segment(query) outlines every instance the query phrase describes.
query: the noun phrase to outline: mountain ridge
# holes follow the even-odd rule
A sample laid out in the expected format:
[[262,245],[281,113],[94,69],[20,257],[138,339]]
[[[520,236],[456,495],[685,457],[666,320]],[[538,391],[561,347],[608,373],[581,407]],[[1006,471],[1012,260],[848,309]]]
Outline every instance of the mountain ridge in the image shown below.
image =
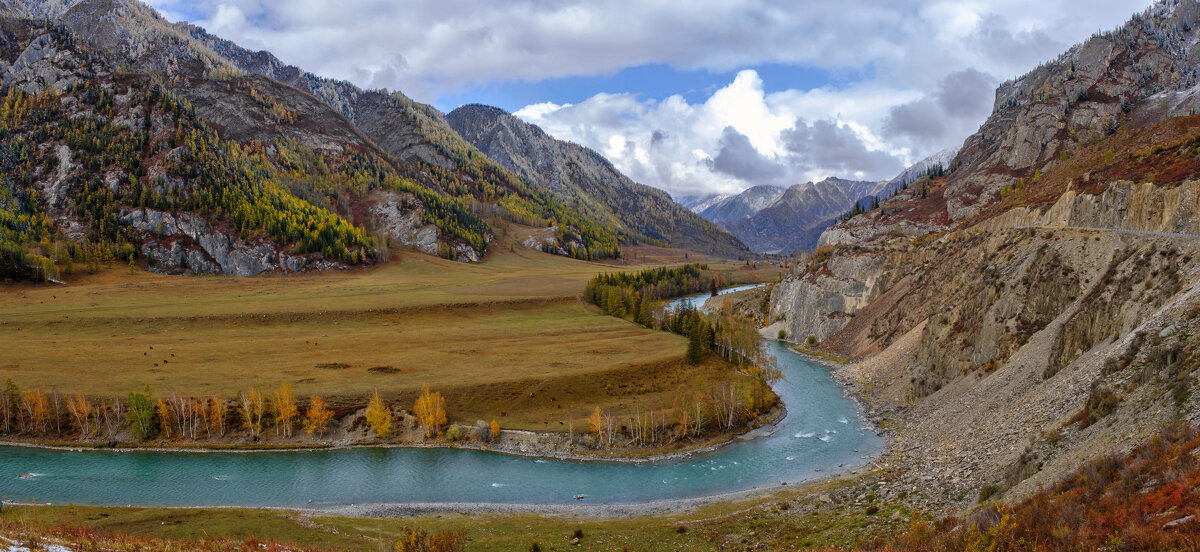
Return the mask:
[[[464,261],[480,261],[493,236],[485,217],[550,228],[544,233],[561,245],[550,252],[586,259],[617,257],[620,234],[611,225],[588,218],[526,183],[472,147],[445,124],[440,112],[397,93],[363,92],[344,82],[323,79],[283,64],[267,53],[253,54],[187,23],[167,23],[155,10],[135,0],[51,1],[0,4],[4,30],[0,70],[15,106],[31,100],[46,114],[46,92],[63,100],[75,117],[96,122],[85,131],[95,140],[130,140],[204,159],[205,149],[224,151],[239,160],[171,174],[139,172],[138,165],[160,163],[157,151],[123,157],[126,167],[109,169],[104,177],[111,195],[98,210],[80,216],[80,201],[88,195],[90,165],[80,163],[77,144],[42,144],[56,155],[37,155],[34,179],[7,183],[4,218],[13,217],[4,234],[5,276],[51,278],[71,264],[57,252],[79,240],[97,244],[100,257],[144,258],[152,270],[253,274],[273,270],[286,272],[369,263],[386,257],[386,242],[410,246],[431,254]],[[315,214],[355,237],[315,236],[271,217],[294,209]],[[187,118],[166,142],[155,134],[156,98],[171,97],[173,119]],[[274,69],[276,76],[297,75],[287,83],[242,68],[206,45],[212,44]],[[19,126],[15,133],[62,133],[64,126],[51,120]],[[194,202],[219,187],[230,205]],[[47,208],[29,188],[52,190],[56,202]],[[264,231],[250,232],[240,217],[229,227],[230,216],[252,218]],[[46,224],[33,231],[23,219],[48,216]],[[251,251],[255,261],[231,260],[231,251]],[[184,210],[167,215],[146,209],[162,205]],[[296,262],[279,260],[299,252],[308,255]],[[319,250],[332,263],[310,255]],[[57,164],[59,177],[46,181]],[[113,127],[114,120],[127,120],[131,123]],[[230,214],[225,208],[251,208]],[[259,172],[243,179],[244,170]]]
[[786,188],[770,185],[757,185],[750,187],[735,195],[714,198],[701,205],[697,212],[702,216],[714,222],[734,221],[752,216],[768,206],[785,192]]
[[501,109],[479,104],[468,104],[451,111],[446,117],[449,126],[484,153],[509,169],[556,195],[569,205],[600,220],[607,221],[639,238],[724,256],[742,256],[749,253],[734,237],[673,201],[665,191],[633,182],[598,152],[577,144],[555,139],[536,125],[523,121]]
[[750,216],[735,220],[721,221],[720,225],[749,245],[752,250],[761,253],[789,255],[797,251],[812,249],[822,231],[851,209],[862,198],[882,193],[887,183],[883,181],[877,182],[855,181],[829,177],[819,182],[810,182],[794,185],[784,190],[768,204]]

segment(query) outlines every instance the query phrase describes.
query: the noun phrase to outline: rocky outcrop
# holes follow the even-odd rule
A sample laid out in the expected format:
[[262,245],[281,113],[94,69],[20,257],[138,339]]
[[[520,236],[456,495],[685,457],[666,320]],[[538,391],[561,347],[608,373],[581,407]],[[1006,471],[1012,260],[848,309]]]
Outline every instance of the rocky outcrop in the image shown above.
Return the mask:
[[[413,195],[394,192],[384,192],[372,198],[372,204],[369,211],[374,218],[380,230],[394,242],[431,255],[438,255],[444,253],[439,250],[440,234],[436,226],[422,222],[423,205]],[[466,262],[478,262],[482,259],[475,250],[465,243],[452,246],[455,252],[454,259]]]
[[856,217],[850,221],[832,226],[822,231],[816,242],[817,247],[822,247],[865,242],[883,235],[899,235],[913,237],[947,229],[947,225],[929,221],[898,220],[893,223],[880,220],[887,216],[886,211],[872,211]]
[[59,92],[63,91],[79,81],[77,73],[91,65],[87,60],[80,59],[71,52],[58,49],[54,38],[46,33],[32,40],[12,63],[0,62],[0,71],[6,86],[16,86],[31,94],[37,93],[47,89]]
[[397,193],[387,193],[380,196],[370,210],[382,230],[392,239],[403,245],[412,247],[427,254],[436,255],[438,247],[438,232],[436,226],[429,224],[422,224],[420,220],[421,211],[415,207],[415,198]]
[[248,243],[240,238],[219,230],[199,216],[189,213],[174,214],[150,209],[123,210],[120,221],[141,231],[146,235],[141,252],[148,260],[151,270],[169,273],[178,273],[187,270],[199,274],[224,274],[240,276],[253,276],[264,272],[277,270],[287,273],[311,269],[321,270],[338,266],[317,256],[289,255],[281,252],[270,242]]
[[583,245],[577,241],[570,241],[564,242],[559,240],[558,235],[558,227],[552,226],[547,228],[538,230],[533,233],[522,241],[522,245],[526,247],[547,253],[562,255],[567,255],[571,247],[578,248]]
[[819,341],[824,340],[843,328],[857,312],[864,308],[888,287],[890,279],[888,262],[883,256],[868,253],[835,256],[824,261],[814,260],[819,266],[791,273],[775,286],[770,303],[773,320],[781,324],[792,341],[803,342],[810,336]]

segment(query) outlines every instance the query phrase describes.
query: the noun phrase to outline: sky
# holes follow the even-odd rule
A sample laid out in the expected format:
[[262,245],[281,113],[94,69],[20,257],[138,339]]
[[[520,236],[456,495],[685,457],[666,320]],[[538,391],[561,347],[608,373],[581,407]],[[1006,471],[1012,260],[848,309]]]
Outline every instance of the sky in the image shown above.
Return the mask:
[[247,48],[269,50],[280,59],[322,76],[348,80],[364,88],[397,90],[446,112],[469,102],[501,107],[557,137],[596,149],[633,180],[664,189],[676,197],[735,192],[759,184],[786,186],[831,176],[867,180],[891,179],[906,166],[940,150],[960,145],[991,113],[995,86],[1027,71],[1099,31],[1113,29],[1150,5],[1150,0],[687,0],[523,0],[495,2],[456,0],[218,0],[212,1],[148,0],[171,21],[187,20]]

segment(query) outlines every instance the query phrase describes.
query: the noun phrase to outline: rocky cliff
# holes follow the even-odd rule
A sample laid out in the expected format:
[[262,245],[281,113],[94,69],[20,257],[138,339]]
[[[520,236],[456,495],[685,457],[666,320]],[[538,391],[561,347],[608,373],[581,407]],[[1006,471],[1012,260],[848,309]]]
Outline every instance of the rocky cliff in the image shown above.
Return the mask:
[[1170,0],[1155,5],[1115,31],[1102,33],[996,91],[995,112],[965,144],[943,173],[919,177],[875,209],[834,225],[821,236],[821,247],[774,288],[771,336],[782,328],[793,341],[817,340],[817,348],[854,359],[840,373],[856,382],[878,420],[896,429],[899,462],[893,463],[895,483],[883,491],[894,496],[920,485],[920,502],[934,508],[969,509],[982,494],[1016,499],[1051,483],[1087,459],[1132,448],[1175,418],[1200,419],[1195,373],[1200,363],[1190,332],[1200,328],[1199,156],[1196,117],[1191,115],[1199,60],[1193,54],[1200,3]]

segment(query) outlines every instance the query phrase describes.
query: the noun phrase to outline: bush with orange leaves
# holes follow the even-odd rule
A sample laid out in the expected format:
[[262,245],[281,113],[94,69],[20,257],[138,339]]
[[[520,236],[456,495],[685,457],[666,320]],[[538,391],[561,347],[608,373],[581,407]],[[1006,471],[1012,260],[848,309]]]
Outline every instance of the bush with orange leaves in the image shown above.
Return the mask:
[[1200,463],[1195,454],[1200,443],[1195,426],[1179,424],[1167,427],[1158,436],[1124,456],[1112,456],[1096,460],[1081,468],[1075,475],[1015,506],[993,502],[966,519],[948,518],[932,523],[916,520],[909,531],[890,540],[866,546],[865,550],[894,551],[978,551],[1145,550],[1200,550]]

